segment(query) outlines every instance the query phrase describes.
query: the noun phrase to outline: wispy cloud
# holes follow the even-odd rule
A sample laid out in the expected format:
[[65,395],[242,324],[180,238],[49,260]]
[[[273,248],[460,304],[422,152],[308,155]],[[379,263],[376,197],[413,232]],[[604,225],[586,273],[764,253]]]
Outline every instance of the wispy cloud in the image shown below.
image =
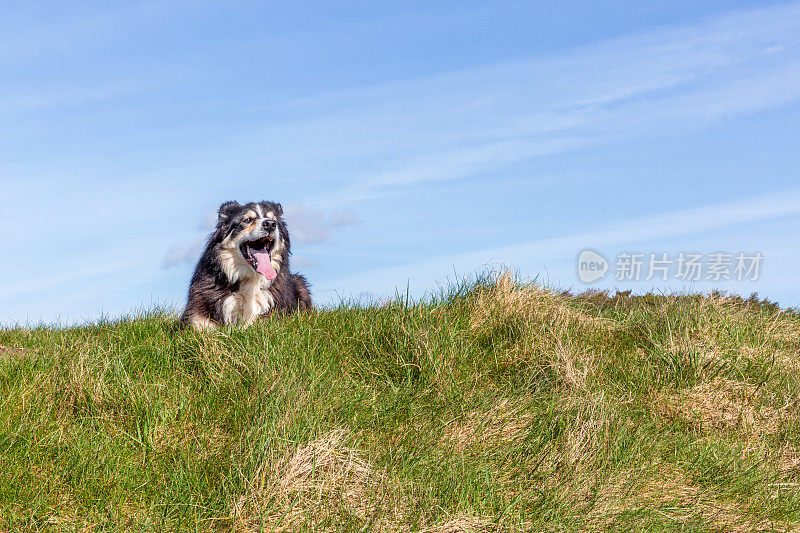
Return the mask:
[[298,269],[302,270],[309,269],[314,269],[319,268],[319,264],[305,256],[295,255],[291,260],[292,270]]
[[[176,14],[176,8],[182,7],[183,2],[173,4],[168,7],[159,2],[146,1],[128,5],[107,5],[101,10],[83,10],[76,5],[31,6],[36,16],[23,16],[9,7],[4,12],[4,20],[0,25],[0,68],[8,67],[23,62],[28,62],[42,55],[55,54],[61,56],[80,53],[104,43],[118,39],[127,32],[152,25],[153,20]],[[36,13],[37,9],[43,12]]]
[[203,234],[188,242],[172,244],[168,249],[162,261],[162,269],[167,270],[180,266],[190,264],[197,262],[201,255],[208,238],[208,234],[214,229],[217,219],[217,209],[207,209],[201,216],[196,226],[196,231]]
[[[332,96],[326,102],[353,107],[345,117],[372,116],[375,129],[391,125],[409,136],[379,170],[369,171],[339,190],[322,194],[319,200],[338,204],[388,194],[408,186],[474,176],[512,162],[645,135],[702,127],[713,121],[772,108],[800,98],[800,5],[795,3],[764,9],[739,12],[696,24],[617,39],[585,47],[557,57],[488,66],[428,78]],[[410,118],[398,115],[400,111],[412,110]],[[346,125],[348,118],[330,119]]]
[[[715,121],[775,107],[800,98],[800,39],[800,2],[759,9],[739,11],[681,26],[664,28],[587,45],[557,55],[480,66],[403,81],[345,90],[310,98],[271,103],[251,102],[253,110],[232,129],[228,124],[205,128],[214,141],[214,150],[190,147],[173,151],[167,161],[147,177],[148,181],[177,183],[195,181],[220,174],[235,175],[242,186],[262,184],[261,169],[297,184],[313,177],[318,195],[294,200],[332,208],[434,182],[468,178],[519,161],[642,136],[701,127]],[[169,139],[175,131],[150,133],[157,139]]]
[[306,200],[319,205],[336,206],[406,190],[410,186],[474,176],[514,162],[652,134],[698,128],[720,119],[766,110],[800,98],[797,58],[800,53],[800,4],[795,2],[762,9],[741,11],[682,26],[660,29],[583,46],[554,56],[494,64],[413,79],[254,108],[252,126],[220,140],[213,165],[223,162],[231,172],[245,174],[263,166],[296,182],[313,177],[320,193]]
[[[224,126],[212,152],[184,154],[182,159],[196,162],[191,168],[178,165],[153,179],[181,180],[181,176],[227,173],[240,176],[243,184],[262,167],[294,184],[314,178],[318,194],[301,200],[330,209],[372,198],[389,195],[434,182],[458,180],[485,173],[519,161],[652,135],[701,128],[722,119],[755,113],[800,99],[800,2],[740,11],[681,26],[664,28],[587,45],[557,55],[480,66],[403,81],[341,91],[312,98],[254,106],[250,117],[232,132]],[[261,177],[254,177],[251,184],[260,184]]]
[[631,246],[644,242],[655,243],[669,238],[700,234],[738,225],[800,215],[800,187],[752,198],[745,201],[670,212],[651,216],[628,219],[600,225],[575,234],[556,236],[500,247],[489,247],[464,253],[431,257],[422,261],[359,273],[323,284],[319,289],[323,292],[357,292],[366,290],[385,294],[413,279],[416,286],[432,287],[435,282],[442,282],[447,274],[471,272],[484,265],[502,265],[525,269],[533,264],[574,257],[580,250],[588,247]]

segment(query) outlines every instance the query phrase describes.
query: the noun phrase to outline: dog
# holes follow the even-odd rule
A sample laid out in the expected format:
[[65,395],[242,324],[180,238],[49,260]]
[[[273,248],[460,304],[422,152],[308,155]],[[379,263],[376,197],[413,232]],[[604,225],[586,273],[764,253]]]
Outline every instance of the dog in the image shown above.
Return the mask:
[[182,326],[202,330],[212,329],[218,326],[236,324],[249,325],[259,318],[269,316],[277,312],[289,312],[308,310],[312,305],[308,281],[301,275],[291,273],[289,265],[290,241],[287,225],[282,217],[283,211],[281,204],[265,201],[242,205],[235,201],[223,203],[219,208],[215,231],[210,237],[192,276],[189,288],[187,304],[180,320]]

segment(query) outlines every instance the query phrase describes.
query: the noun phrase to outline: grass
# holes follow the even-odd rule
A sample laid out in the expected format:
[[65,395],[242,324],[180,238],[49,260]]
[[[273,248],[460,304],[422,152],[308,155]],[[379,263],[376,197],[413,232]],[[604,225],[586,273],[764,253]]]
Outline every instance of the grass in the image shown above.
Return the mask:
[[421,531],[428,532],[578,530],[783,531],[800,529],[800,316],[766,302],[713,295],[655,296],[557,293],[503,274],[462,285],[418,304],[399,301],[366,307],[352,305],[265,321],[246,329],[226,328],[213,333],[175,332],[173,315],[158,310],[131,318],[66,329],[42,327],[0,329],[0,531]]

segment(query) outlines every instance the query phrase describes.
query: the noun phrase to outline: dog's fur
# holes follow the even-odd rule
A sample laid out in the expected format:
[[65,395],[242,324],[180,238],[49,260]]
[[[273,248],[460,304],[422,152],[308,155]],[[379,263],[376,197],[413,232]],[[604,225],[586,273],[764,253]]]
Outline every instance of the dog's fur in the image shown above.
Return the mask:
[[[279,311],[290,312],[309,309],[312,304],[307,281],[303,276],[291,273],[289,268],[290,240],[281,204],[263,201],[242,205],[237,202],[225,202],[219,207],[217,224],[196,267],[189,287],[188,302],[181,318],[182,325],[199,329],[207,329],[230,324],[250,324],[257,319]],[[277,274],[273,280],[256,270],[256,261],[250,251],[268,252],[269,263]],[[258,266],[273,275],[269,268]],[[263,249],[254,250],[253,245]]]

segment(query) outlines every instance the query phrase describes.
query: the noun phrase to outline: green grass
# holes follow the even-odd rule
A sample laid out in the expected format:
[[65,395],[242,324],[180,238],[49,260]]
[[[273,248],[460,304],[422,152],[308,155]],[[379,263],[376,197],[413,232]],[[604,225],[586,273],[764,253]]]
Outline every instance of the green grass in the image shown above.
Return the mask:
[[176,332],[174,315],[161,311],[74,328],[31,327],[0,331],[0,530],[53,531],[283,531],[502,531],[579,530],[782,531],[800,529],[800,316],[769,303],[723,296],[562,295],[505,276],[462,285],[420,303],[396,302],[366,308],[355,305],[264,321],[246,329],[226,328],[210,333]]

